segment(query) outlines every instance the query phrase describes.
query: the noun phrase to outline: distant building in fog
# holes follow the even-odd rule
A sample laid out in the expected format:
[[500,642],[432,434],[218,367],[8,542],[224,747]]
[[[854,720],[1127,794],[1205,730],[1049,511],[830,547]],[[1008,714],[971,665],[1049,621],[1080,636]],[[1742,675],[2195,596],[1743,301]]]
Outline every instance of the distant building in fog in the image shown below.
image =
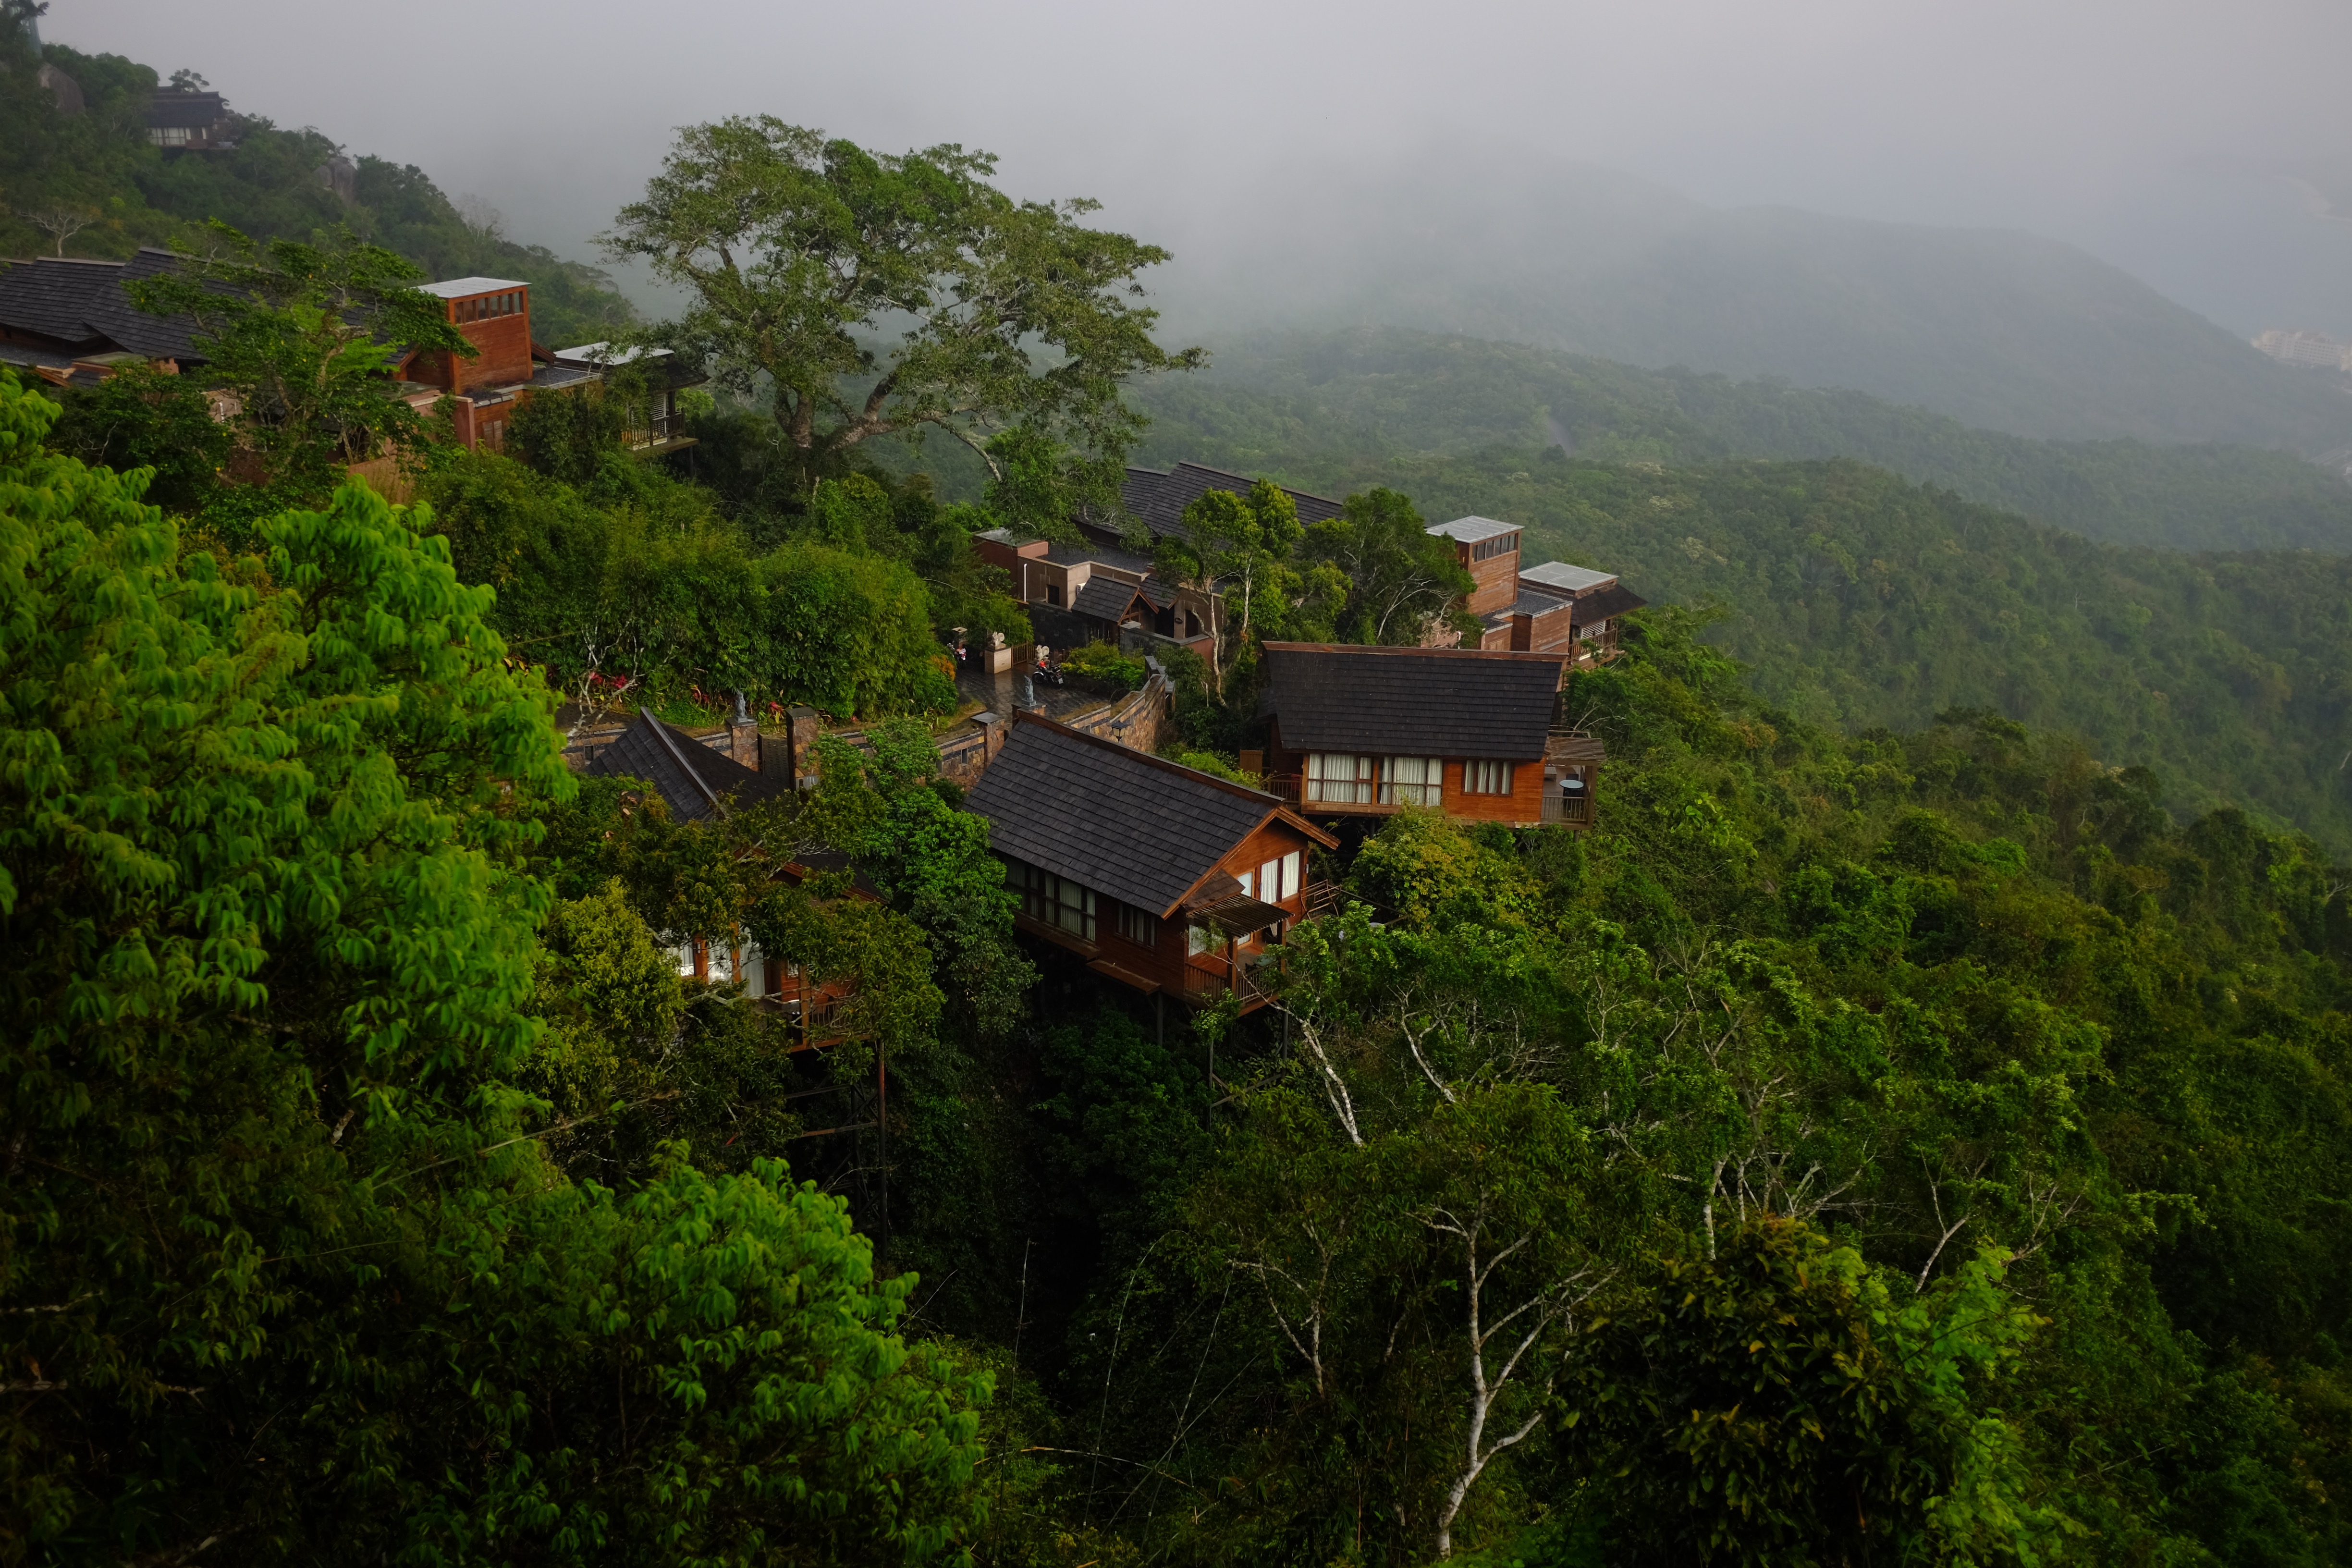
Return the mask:
[[2254,347],[2282,363],[2352,372],[2352,348],[2313,331],[2270,329],[2253,340]]

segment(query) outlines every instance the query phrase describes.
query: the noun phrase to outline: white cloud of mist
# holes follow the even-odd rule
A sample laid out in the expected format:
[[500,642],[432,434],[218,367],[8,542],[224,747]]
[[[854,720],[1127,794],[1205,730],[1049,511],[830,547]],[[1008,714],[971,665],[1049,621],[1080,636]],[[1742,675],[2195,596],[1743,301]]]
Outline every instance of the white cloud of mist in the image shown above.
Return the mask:
[[650,5],[414,0],[399,7],[286,0],[194,8],[160,0],[57,0],[44,30],[53,40],[201,71],[242,108],[325,131],[352,149],[422,164],[446,190],[478,192],[509,216],[509,232],[574,254],[656,165],[672,125],[738,112],[770,112],[888,149],[953,140],[999,152],[1005,184],[1024,195],[1096,195],[1116,221],[1201,256],[1236,231],[1280,229],[1286,194],[1339,181],[1377,196],[1384,170],[1438,158],[1503,203],[1528,163],[1565,160],[1619,167],[1718,206],[1769,203],[1906,222],[2026,227],[2084,245],[2236,329],[2289,321],[2352,331],[2352,226],[2313,216],[2306,190],[2352,185],[2351,5],[2333,0],[1670,0],[1401,4],[1394,0],[1197,0],[1179,5],[910,3],[881,7],[708,0]]

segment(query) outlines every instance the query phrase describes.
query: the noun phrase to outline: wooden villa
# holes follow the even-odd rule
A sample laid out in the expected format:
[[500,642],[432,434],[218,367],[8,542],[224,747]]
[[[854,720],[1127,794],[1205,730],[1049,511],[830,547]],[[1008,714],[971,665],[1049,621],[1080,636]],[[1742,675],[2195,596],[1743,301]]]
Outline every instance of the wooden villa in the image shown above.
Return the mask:
[[1271,795],[1022,712],[1000,755],[966,798],[966,808],[983,817],[1022,901],[1019,928],[1084,960],[1094,972],[1139,991],[1201,1005],[1234,992],[1245,1012],[1264,1005],[1267,996],[1254,976],[1290,923],[1312,912],[1307,862],[1311,847],[1335,847],[1338,840]]
[[[794,794],[792,777],[746,765],[711,743],[641,710],[635,721],[587,763],[587,773],[642,780],[659,795],[675,820],[688,822],[725,816],[733,810]],[[797,964],[764,954],[740,931],[669,933],[670,952],[681,975],[714,983],[740,982],[745,996],[781,1012],[802,1031],[803,1047],[829,1043],[824,1027],[849,990],[844,981],[811,982]],[[809,855],[777,865],[776,875],[794,884],[814,872],[845,869],[845,855]],[[871,888],[853,887],[852,897],[878,898]],[[713,739],[737,740],[732,727]]]
[[1571,654],[1271,642],[1264,645],[1265,679],[1259,708],[1269,727],[1264,752],[1243,756],[1244,769],[1258,763],[1270,790],[1307,817],[1387,816],[1411,805],[1434,808],[1452,817],[1517,826],[1592,825],[1598,771],[1606,755],[1599,740],[1570,728],[1559,711],[1559,693]]

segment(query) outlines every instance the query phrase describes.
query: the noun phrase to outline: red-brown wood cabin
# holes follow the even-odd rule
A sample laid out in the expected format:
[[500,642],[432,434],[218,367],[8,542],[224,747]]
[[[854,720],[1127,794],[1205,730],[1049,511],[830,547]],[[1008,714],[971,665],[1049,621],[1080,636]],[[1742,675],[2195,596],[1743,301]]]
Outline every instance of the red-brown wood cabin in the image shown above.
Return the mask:
[[447,350],[412,350],[403,356],[396,372],[403,380],[425,390],[410,394],[413,405],[429,409],[444,393],[452,398],[456,439],[466,447],[503,451],[509,417],[534,395],[561,391],[576,395],[599,395],[598,385],[614,370],[645,356],[655,371],[622,438],[630,449],[653,456],[694,446],[676,411],[676,394],[708,378],[681,367],[670,350],[615,350],[604,342],[556,350],[532,341],[529,283],[478,276],[420,284],[418,289],[440,300],[447,320],[477,352],[470,359]]
[[[1480,619],[1482,630],[1473,646],[1483,649],[1570,653],[1580,667],[1606,662],[1616,656],[1621,618],[1647,602],[1622,586],[1616,574],[1560,562],[1548,562],[1528,568],[1521,563],[1522,530],[1515,524],[1474,515],[1427,527],[1425,533],[1448,540],[1475,584],[1459,606]],[[1452,633],[1447,633],[1443,645],[1452,646]]]
[[1268,995],[1254,976],[1290,922],[1308,915],[1307,857],[1310,847],[1336,847],[1337,840],[1270,795],[1023,712],[1000,754],[966,798],[965,807],[989,821],[992,841],[1022,900],[1020,929],[1080,956],[1095,972],[1138,990],[1202,1005],[1234,992],[1244,1013],[1265,1005]]
[[[642,709],[636,721],[587,764],[586,773],[644,781],[662,797],[675,821],[688,822],[723,816],[733,809],[793,792],[791,776],[751,768]],[[668,933],[669,950],[681,975],[716,983],[740,981],[745,995],[781,1012],[800,1032],[801,1048],[829,1044],[839,1036],[826,1032],[835,1008],[852,989],[845,979],[811,983],[799,965],[765,954],[741,932]],[[777,875],[795,884],[814,871],[845,870],[848,858],[828,853],[779,865]],[[852,897],[878,898],[871,888],[852,887]]]
[[1410,805],[1434,808],[1452,817],[1517,826],[1592,825],[1598,771],[1606,755],[1599,740],[1568,726],[1559,713],[1559,690],[1572,654],[1271,642],[1265,644],[1260,715],[1270,720],[1266,747],[1259,756],[1244,753],[1244,768],[1260,763],[1269,788],[1308,817],[1391,815]]

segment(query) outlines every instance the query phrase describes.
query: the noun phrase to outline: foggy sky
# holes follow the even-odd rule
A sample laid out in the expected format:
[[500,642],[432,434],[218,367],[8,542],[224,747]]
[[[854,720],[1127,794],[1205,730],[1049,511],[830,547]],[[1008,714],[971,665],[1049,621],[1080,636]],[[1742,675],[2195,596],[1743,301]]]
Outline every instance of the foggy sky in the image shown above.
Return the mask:
[[1001,183],[1023,196],[1096,195],[1111,223],[1168,244],[1197,268],[1245,230],[1280,229],[1285,191],[1339,180],[1377,193],[1381,170],[1441,157],[1504,200],[1529,161],[1574,160],[1627,171],[1717,206],[1780,204],[1872,219],[2030,229],[2083,246],[2235,331],[2300,324],[2352,332],[2352,42],[2348,0],[1478,0],[1443,5],[1381,0],[1197,0],[1182,5],[1024,3],[764,4],[751,0],[520,4],[511,0],[257,0],[195,7],[179,0],[54,0],[46,38],[202,73],[239,109],[324,132],[352,150],[421,164],[449,194],[479,193],[508,214],[509,234],[587,259],[591,237],[657,165],[673,125],[766,111],[890,151],[950,140],[999,153]]

